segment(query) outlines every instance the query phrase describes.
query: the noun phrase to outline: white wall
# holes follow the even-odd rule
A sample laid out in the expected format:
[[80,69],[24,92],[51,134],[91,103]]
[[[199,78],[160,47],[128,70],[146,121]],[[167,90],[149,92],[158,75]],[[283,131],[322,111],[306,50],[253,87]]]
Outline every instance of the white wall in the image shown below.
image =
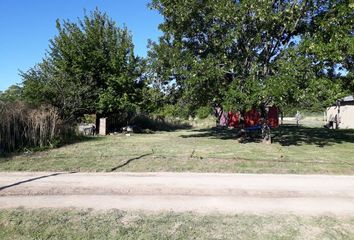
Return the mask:
[[327,120],[326,118],[327,123],[331,121],[335,122],[333,121],[335,121],[335,117],[338,113],[338,107],[336,106],[331,106],[333,107],[328,107],[327,110]]
[[354,129],[354,105],[346,105],[340,107],[340,121],[339,128],[342,129]]

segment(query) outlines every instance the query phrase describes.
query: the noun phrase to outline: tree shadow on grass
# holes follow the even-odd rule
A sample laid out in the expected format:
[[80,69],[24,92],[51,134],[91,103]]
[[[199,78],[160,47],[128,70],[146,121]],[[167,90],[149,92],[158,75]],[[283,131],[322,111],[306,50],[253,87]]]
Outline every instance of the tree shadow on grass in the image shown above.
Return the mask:
[[272,130],[274,135],[272,139],[273,142],[281,144],[282,146],[303,145],[315,145],[321,147],[330,146],[334,144],[349,143],[354,143],[354,130],[350,129],[333,130],[322,127],[310,127],[291,125],[283,125],[279,128]]
[[238,129],[232,129],[224,128],[215,127],[211,128],[197,129],[190,131],[194,134],[182,135],[179,137],[186,138],[209,138],[227,140],[232,139],[236,139],[240,138],[240,130]]
[[[330,146],[334,144],[349,143],[354,143],[354,130],[332,130],[322,127],[310,127],[291,125],[283,125],[279,127],[271,130],[272,140],[273,143],[278,143],[283,146],[314,145],[321,147]],[[204,129],[198,129],[191,131],[194,133],[187,135],[181,135],[182,138],[208,138],[226,140],[237,140],[241,143],[258,143],[262,141],[260,131],[246,134],[246,136],[242,135],[239,129],[215,128],[206,128]]]
[[30,156],[38,152],[42,152],[53,149],[56,149],[68,146],[74,144],[84,142],[91,142],[100,141],[104,139],[104,137],[92,136],[77,136],[69,138],[62,142],[53,146],[37,147],[33,147],[23,148],[18,150],[14,152],[0,152],[0,163],[9,161],[13,158],[17,156],[25,155]]
[[259,131],[245,133],[241,133],[241,129],[236,128],[230,129],[223,127],[215,127],[211,128],[208,128],[192,130],[193,134],[186,135],[182,135],[179,137],[186,138],[197,138],[202,137],[215,139],[228,140],[236,140],[240,143],[258,143],[262,141],[261,136],[261,132]]
[[138,160],[145,157],[154,154],[152,153],[147,153],[149,154],[144,154],[140,156],[133,158],[127,160],[126,162],[115,167],[110,169],[110,170],[108,171],[113,172],[124,167],[133,161]]
[[[147,131],[145,130],[156,131],[164,131],[169,132],[186,129],[191,129],[192,125],[188,122],[184,120],[180,119],[162,116],[137,115],[133,120],[132,119],[131,125],[138,127],[141,131],[141,133],[143,133]],[[123,125],[119,127],[124,127]]]

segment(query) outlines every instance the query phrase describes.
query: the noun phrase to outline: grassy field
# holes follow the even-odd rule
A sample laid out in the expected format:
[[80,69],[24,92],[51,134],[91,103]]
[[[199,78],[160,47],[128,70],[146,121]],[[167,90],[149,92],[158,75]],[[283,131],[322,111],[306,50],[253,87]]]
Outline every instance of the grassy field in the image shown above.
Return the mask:
[[0,211],[0,239],[127,239],[224,239],[339,239],[354,239],[354,217],[317,216],[269,215],[200,215],[189,213],[165,213],[153,214],[134,212],[126,212],[115,210],[104,212],[65,210],[35,210],[14,209]]
[[[316,121],[308,121],[306,125],[298,127],[292,124],[285,125],[272,132],[273,145],[264,144],[253,138],[240,138],[238,130],[219,129],[203,127],[166,132],[157,132],[150,134],[117,135],[104,137],[92,137],[77,143],[46,151],[15,155],[11,157],[0,158],[0,171],[102,171],[106,172],[123,171],[145,171],[236,172],[259,173],[354,174],[354,131],[350,130],[333,131],[320,127]],[[116,210],[105,211],[77,210],[70,209],[64,210],[45,209],[39,210],[19,209],[0,210],[0,239],[149,239],[354,239],[354,216],[336,216],[332,215],[318,216],[282,215],[278,214],[266,215],[248,215],[244,214],[234,215],[204,215],[193,213],[176,213],[168,212],[160,213],[128,212]]]
[[289,124],[272,131],[273,144],[269,145],[252,138],[240,138],[237,130],[206,128],[196,128],[165,132],[156,132],[152,134],[134,134],[127,136],[122,134],[113,136],[88,138],[84,141],[59,148],[41,152],[15,155],[11,157],[0,158],[0,171],[101,171],[105,172],[118,171],[159,171],[222,172],[261,173],[288,173],[321,174],[354,174],[354,130],[329,130],[309,122],[311,127],[303,126],[298,127]]

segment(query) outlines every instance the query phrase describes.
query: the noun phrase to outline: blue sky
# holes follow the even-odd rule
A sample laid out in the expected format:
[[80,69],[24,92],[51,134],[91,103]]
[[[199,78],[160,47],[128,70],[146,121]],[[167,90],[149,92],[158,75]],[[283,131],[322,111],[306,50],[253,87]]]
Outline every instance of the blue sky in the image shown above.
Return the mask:
[[157,26],[163,21],[162,17],[155,11],[148,9],[147,4],[151,1],[147,0],[0,0],[0,91],[6,89],[13,84],[20,83],[21,79],[18,74],[19,70],[26,71],[37,63],[41,61],[49,44],[49,40],[56,35],[55,23],[56,19],[67,19],[75,21],[84,15],[84,8],[88,12],[94,10],[96,6],[102,11],[107,12],[110,17],[120,26],[126,25],[133,35],[136,54],[140,56],[146,56],[148,39],[157,40],[161,34]]

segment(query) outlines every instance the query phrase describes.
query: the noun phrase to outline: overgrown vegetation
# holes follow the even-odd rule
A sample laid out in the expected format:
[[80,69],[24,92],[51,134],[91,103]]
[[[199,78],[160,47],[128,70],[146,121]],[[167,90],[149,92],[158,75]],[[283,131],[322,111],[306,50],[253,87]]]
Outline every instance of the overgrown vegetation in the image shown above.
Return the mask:
[[4,103],[0,102],[0,154],[26,148],[42,147],[55,144],[59,139],[59,134],[62,129],[63,131],[63,125],[58,112],[54,107],[48,106],[44,106],[37,108],[31,108],[27,105],[19,102],[9,103]]

